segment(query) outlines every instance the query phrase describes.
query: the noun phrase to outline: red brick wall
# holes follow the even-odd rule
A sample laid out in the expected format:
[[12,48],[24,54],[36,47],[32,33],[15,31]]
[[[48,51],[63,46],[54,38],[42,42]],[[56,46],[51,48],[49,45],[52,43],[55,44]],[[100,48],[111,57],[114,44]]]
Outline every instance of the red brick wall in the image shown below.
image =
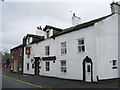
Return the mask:
[[[14,67],[14,60],[18,60],[18,72],[19,70],[19,66],[21,65],[22,66],[23,58],[24,52],[24,48],[22,47],[17,47],[19,48],[11,49],[11,50],[10,54],[11,52],[10,59],[10,64],[11,66],[12,62]],[[20,52],[22,48],[22,53],[20,57]],[[21,68],[22,68],[23,67],[21,67]],[[13,68],[13,69],[14,69],[15,68]]]

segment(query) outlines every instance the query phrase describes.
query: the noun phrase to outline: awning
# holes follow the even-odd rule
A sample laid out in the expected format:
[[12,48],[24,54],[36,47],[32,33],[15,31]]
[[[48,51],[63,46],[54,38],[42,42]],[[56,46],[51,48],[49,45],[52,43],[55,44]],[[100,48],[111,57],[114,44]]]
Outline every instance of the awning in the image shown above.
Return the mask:
[[44,61],[55,60],[56,60],[56,56],[49,56],[47,57],[42,57],[43,62]]

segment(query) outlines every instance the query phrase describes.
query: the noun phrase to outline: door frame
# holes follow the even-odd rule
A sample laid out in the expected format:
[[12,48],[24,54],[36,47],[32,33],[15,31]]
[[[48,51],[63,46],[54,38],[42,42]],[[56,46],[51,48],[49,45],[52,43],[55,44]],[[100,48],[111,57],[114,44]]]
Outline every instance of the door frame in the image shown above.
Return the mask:
[[39,61],[37,60],[35,60],[35,71],[34,69],[35,75],[39,75],[39,71],[40,73],[39,68]]
[[40,72],[40,66],[39,68],[40,63],[39,60],[41,60],[40,57],[34,57],[35,60],[34,65],[35,63],[34,74],[39,76]]
[[93,82],[93,66],[92,59],[87,56],[86,57],[83,61],[83,81],[86,81],[86,74],[85,70],[86,68],[85,69],[86,63],[91,63],[91,82]]

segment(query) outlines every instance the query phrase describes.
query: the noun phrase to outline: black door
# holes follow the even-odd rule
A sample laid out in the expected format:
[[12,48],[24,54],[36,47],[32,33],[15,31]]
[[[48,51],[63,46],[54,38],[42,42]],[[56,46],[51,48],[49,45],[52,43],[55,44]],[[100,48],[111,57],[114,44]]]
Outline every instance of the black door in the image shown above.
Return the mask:
[[35,75],[39,75],[39,61],[37,60],[35,60]]

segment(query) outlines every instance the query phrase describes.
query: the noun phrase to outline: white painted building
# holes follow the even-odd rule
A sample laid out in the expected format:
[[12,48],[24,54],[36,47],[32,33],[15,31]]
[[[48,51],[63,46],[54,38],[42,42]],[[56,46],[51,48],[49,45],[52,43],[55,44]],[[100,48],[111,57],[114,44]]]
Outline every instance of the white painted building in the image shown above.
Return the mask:
[[120,11],[120,7],[119,3],[112,3],[111,5],[112,10],[111,14],[91,21],[84,23],[79,24],[75,26],[65,29],[64,30],[50,26],[47,25],[43,30],[45,35],[44,36],[44,40],[43,38],[38,42],[37,42],[30,44],[26,44],[25,48],[24,46],[24,52],[29,45],[30,52],[29,56],[25,51],[24,53],[24,71],[23,73],[27,74],[31,74],[47,76],[54,77],[69,79],[83,80],[86,81],[90,82],[92,81],[96,82],[99,80],[104,80],[108,79],[119,78],[120,76],[120,65],[118,65],[119,61],[118,60],[118,27],[119,29],[118,21],[120,18],[120,14],[119,16]]

